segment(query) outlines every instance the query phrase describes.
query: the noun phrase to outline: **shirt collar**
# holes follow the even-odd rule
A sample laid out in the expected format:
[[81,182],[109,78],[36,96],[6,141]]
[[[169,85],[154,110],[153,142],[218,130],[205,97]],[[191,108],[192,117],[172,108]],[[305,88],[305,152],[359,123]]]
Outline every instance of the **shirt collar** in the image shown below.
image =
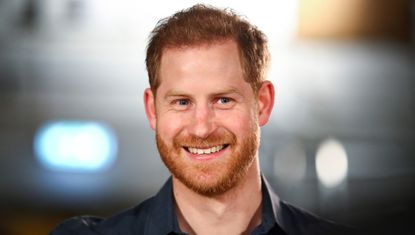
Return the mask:
[[[152,225],[151,228],[151,234],[183,234],[180,230],[178,224],[177,217],[175,213],[175,205],[172,187],[172,179],[171,176],[156,195],[150,209]],[[275,228],[276,226],[284,229],[281,217],[280,200],[273,190],[269,183],[263,175],[261,175],[262,185],[262,224],[256,229],[263,233]]]
[[279,198],[272,188],[268,181],[266,179],[264,175],[261,175],[262,183],[262,222],[260,226],[261,230],[265,231],[269,231],[272,229],[280,231],[281,234],[285,230],[284,225],[282,218],[282,212]]
[[174,200],[172,186],[172,181],[171,176],[153,199],[154,199],[150,209],[151,217],[150,221],[152,222],[151,230],[153,230],[148,234],[181,234],[178,224],[176,215],[175,210]]

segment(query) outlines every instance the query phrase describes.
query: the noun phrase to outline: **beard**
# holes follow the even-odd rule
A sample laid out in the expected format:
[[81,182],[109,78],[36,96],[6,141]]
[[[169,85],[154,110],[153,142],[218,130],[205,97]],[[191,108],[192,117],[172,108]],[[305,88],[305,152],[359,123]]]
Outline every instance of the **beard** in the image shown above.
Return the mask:
[[[197,193],[209,197],[223,194],[237,185],[246,174],[256,157],[259,144],[259,127],[254,124],[246,138],[238,141],[235,135],[226,129],[216,131],[205,138],[179,133],[174,137],[171,146],[165,142],[157,129],[156,132],[156,141],[159,152],[164,163],[171,173],[187,187]],[[192,147],[205,148],[223,145],[227,147],[220,151],[226,151],[228,152],[218,158],[205,161],[196,161],[186,156],[184,147]]]

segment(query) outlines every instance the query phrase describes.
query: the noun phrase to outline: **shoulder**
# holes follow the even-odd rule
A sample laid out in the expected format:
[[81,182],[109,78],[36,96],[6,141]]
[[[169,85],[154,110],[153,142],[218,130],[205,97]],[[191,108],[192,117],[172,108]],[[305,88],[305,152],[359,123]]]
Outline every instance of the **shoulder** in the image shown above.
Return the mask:
[[358,234],[353,228],[343,225],[338,224],[332,221],[324,219],[305,210],[294,206],[290,204],[280,200],[280,218],[284,228],[290,234],[296,234],[319,235],[341,235]]
[[58,225],[51,231],[49,235],[73,235],[78,234],[87,235],[126,234],[124,235],[133,234],[144,234],[150,211],[150,206],[153,199],[152,197],[137,206],[126,210],[105,219],[100,217],[84,215],[71,218],[64,221]]
[[52,235],[62,235],[79,234],[83,234],[87,235],[92,234],[98,234],[94,232],[94,227],[101,223],[103,219],[98,217],[90,216],[78,216],[66,220],[61,223],[52,230],[49,234]]

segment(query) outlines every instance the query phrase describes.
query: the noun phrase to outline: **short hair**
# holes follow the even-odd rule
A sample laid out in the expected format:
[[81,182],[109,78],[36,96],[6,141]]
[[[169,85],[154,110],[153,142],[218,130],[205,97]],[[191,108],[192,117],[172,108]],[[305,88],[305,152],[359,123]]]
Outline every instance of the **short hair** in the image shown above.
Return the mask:
[[171,48],[180,48],[205,45],[210,45],[228,40],[233,40],[237,43],[244,77],[245,81],[249,83],[256,94],[265,78],[270,58],[268,49],[266,36],[255,26],[251,24],[241,16],[236,14],[232,9],[221,9],[206,5],[198,4],[187,9],[180,11],[169,17],[160,20],[150,35],[147,48],[146,63],[150,86],[155,95],[160,83],[159,72],[163,50]]

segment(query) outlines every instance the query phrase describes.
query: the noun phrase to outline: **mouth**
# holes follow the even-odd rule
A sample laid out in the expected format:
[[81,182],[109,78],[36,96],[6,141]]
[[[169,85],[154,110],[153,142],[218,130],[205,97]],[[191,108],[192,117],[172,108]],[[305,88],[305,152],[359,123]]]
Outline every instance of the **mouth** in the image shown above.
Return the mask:
[[225,144],[223,145],[219,145],[211,147],[206,148],[204,147],[186,147],[185,145],[184,149],[188,152],[192,154],[199,155],[205,155],[215,153],[220,151],[228,147],[229,145],[230,144]]

